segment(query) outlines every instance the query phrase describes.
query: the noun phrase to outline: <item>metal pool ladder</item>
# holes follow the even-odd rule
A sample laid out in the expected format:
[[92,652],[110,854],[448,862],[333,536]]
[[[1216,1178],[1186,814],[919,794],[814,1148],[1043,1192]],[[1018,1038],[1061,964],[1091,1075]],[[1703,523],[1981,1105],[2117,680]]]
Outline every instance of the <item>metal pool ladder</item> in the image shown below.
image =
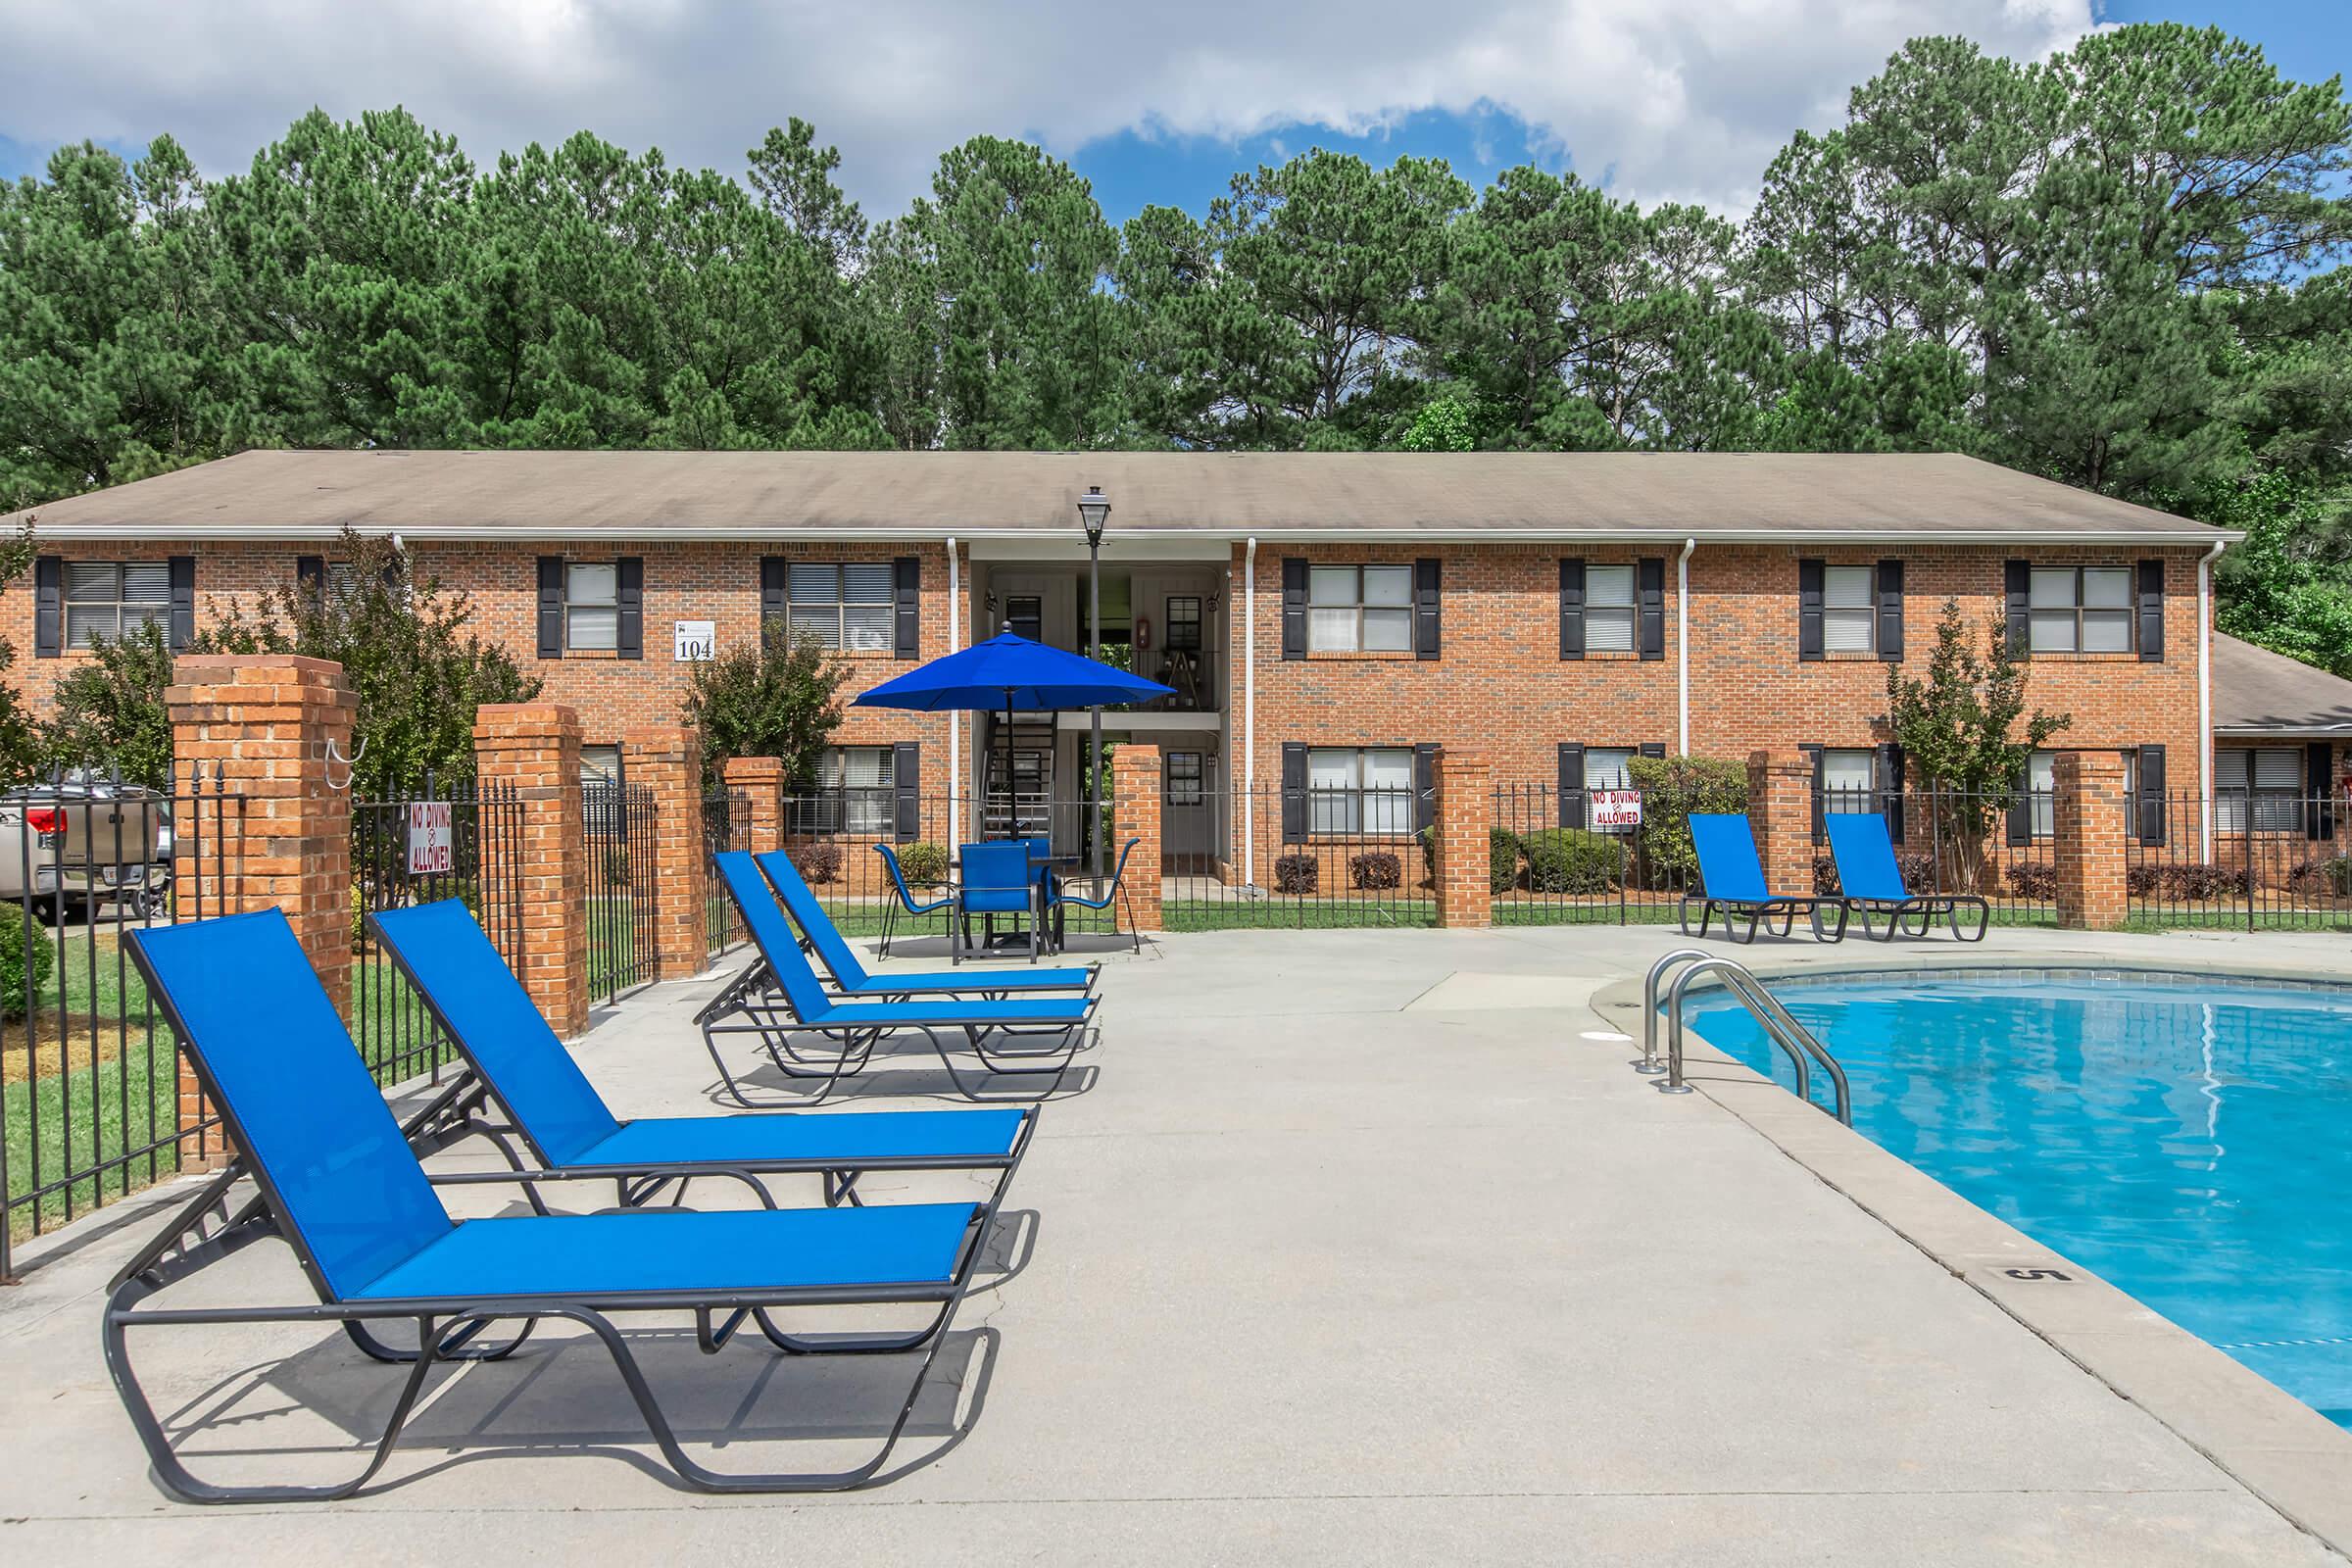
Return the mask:
[[[1852,1123],[1850,1088],[1842,1067],[1811,1032],[1784,1007],[1752,971],[1733,958],[1695,949],[1681,949],[1664,955],[1648,969],[1643,991],[1643,1053],[1635,1069],[1644,1074],[1665,1074],[1657,1089],[1673,1095],[1691,1092],[1684,1073],[1683,997],[1693,980],[1706,975],[1719,976],[1725,989],[1754,1017],[1793,1065],[1796,1097],[1811,1104],[1809,1060],[1825,1069],[1834,1087],[1835,1117],[1846,1126]],[[1670,970],[1687,964],[1673,980],[1667,998],[1667,1048],[1665,1063],[1658,1062],[1658,996]]]

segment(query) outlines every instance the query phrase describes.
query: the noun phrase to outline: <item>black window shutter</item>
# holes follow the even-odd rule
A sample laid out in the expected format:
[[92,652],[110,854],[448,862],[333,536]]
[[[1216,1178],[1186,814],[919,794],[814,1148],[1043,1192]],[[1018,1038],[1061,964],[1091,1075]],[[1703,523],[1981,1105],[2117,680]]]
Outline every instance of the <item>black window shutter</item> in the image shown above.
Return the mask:
[[1415,658],[1424,661],[1433,661],[1441,658],[1441,561],[1432,557],[1415,561]]
[[1897,558],[1878,563],[1876,578],[1878,652],[1882,662],[1900,662],[1904,656],[1904,563]]
[[2006,843],[2014,848],[2030,845],[2033,837],[2033,796],[2031,788],[2031,765],[2019,780],[2017,797],[2006,816]]
[[1305,841],[1307,817],[1307,749],[1303,743],[1284,743],[1282,747],[1282,779],[1281,790],[1282,835],[1285,843],[1298,843]]
[[620,659],[639,660],[643,658],[643,559],[638,557],[623,557],[616,561],[616,654]]
[[1665,563],[1662,557],[1640,560],[1638,566],[1639,633],[1640,658],[1644,661],[1658,661],[1664,658],[1663,591]]
[[1825,747],[1818,744],[1803,744],[1798,748],[1809,760],[1812,765],[1811,776],[1811,829],[1814,842],[1820,844],[1826,835]]
[[784,557],[764,556],[760,559],[760,634],[763,645],[770,636],[782,637],[788,633],[787,561]]
[[2138,562],[2136,580],[2137,591],[2138,658],[2144,663],[2164,661],[2164,562],[2158,558]]
[[1583,660],[1586,650],[1585,607],[1586,603],[1586,562],[1577,558],[1567,558],[1560,561],[1560,660]]
[[63,590],[62,558],[43,556],[35,561],[35,657],[56,659],[62,652]]
[[1819,560],[1800,560],[1798,564],[1799,638],[1798,656],[1801,661],[1819,661],[1825,657],[1824,613],[1825,592],[1825,563]]
[[1560,743],[1557,749],[1557,827],[1582,826],[1586,820],[1584,779],[1586,747],[1580,743]]
[[2028,605],[2031,571],[2030,563],[2024,560],[2007,560],[2004,564],[2004,581],[2007,636],[2011,653],[2020,658],[2030,657]]
[[322,602],[325,595],[326,578],[324,557],[297,556],[295,564],[298,590],[301,597],[314,604]]
[[1876,746],[1874,758],[1874,772],[1881,812],[1886,818],[1890,839],[1899,845],[1904,837],[1904,788],[1905,757],[1901,747],[1890,743]]
[[1308,563],[1302,558],[1285,558],[1282,563],[1282,659],[1286,661],[1303,660],[1306,654]]
[[1434,743],[1420,743],[1414,747],[1415,815],[1415,831],[1429,828],[1435,823],[1435,768],[1439,746]]
[[537,656],[542,659],[559,659],[563,656],[564,598],[564,563],[563,557],[539,557],[537,561]]
[[2135,810],[2135,822],[2138,839],[2142,845],[2163,845],[2167,837],[2167,803],[2165,747],[2160,744],[2138,747]]
[[195,612],[195,559],[192,555],[168,557],[170,599],[168,634],[169,645],[174,652],[186,649],[193,642]]
[[908,556],[894,559],[895,608],[895,657],[903,661],[919,658],[920,634],[919,619],[920,558]]
[[2332,743],[2328,741],[2307,742],[2306,754],[2307,836],[2314,839],[2329,839],[2334,833],[2331,769],[2332,761]]
[[915,741],[893,744],[894,831],[896,840],[901,843],[913,842],[920,834],[920,746]]

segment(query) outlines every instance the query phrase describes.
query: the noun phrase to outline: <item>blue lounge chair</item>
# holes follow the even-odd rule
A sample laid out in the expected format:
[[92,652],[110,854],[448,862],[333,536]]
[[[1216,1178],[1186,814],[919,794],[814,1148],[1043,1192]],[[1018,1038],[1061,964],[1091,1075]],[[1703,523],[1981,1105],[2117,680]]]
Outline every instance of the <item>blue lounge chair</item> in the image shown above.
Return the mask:
[[[757,1106],[724,1063],[719,1038],[751,1033],[787,1078],[822,1081],[812,1094],[796,1101],[771,1101],[764,1103],[812,1103],[828,1096],[843,1078],[862,1071],[881,1040],[904,1032],[926,1037],[958,1091],[968,1099],[1040,1098],[1054,1091],[1084,1040],[1100,998],[1066,997],[883,1002],[837,999],[826,994],[751,854],[729,850],[711,858],[720,882],[740,911],[760,956],[694,1017],[728,1093],[740,1105]],[[942,1037],[961,1030],[989,1079],[1049,1079],[1042,1090],[982,1096],[956,1065]],[[815,1036],[818,1046],[800,1044],[795,1036]]]
[[1100,965],[1043,970],[979,972],[969,976],[948,972],[873,973],[867,971],[787,854],[775,850],[753,858],[832,978],[834,989],[844,997],[862,999],[901,999],[945,995],[994,996],[1060,991],[1092,991]]
[[[435,1361],[505,1358],[541,1318],[570,1319],[602,1342],[673,1472],[692,1488],[729,1492],[835,1490],[874,1477],[898,1440],[971,1275],[996,1207],[993,1202],[701,1212],[676,1208],[453,1220],[417,1162],[282,914],[275,909],[124,933],[133,959],[238,1152],[114,1279],[103,1322],[103,1348],[116,1387],[164,1487],[184,1499],[213,1502],[328,1499],[352,1495],[382,1467]],[[747,1322],[772,1308],[900,1303],[937,1308],[930,1329],[894,1343],[922,1346],[920,1364],[877,1455],[856,1469],[832,1474],[721,1474],[689,1459],[612,1317],[644,1312],[691,1313],[701,1348],[714,1354]],[[184,1465],[135,1376],[127,1349],[133,1329],[256,1323],[339,1324],[368,1354],[410,1365],[381,1436],[357,1478],[329,1486],[222,1486],[198,1479]],[[146,1300],[211,1263],[273,1236],[292,1249],[316,1300],[254,1306],[145,1306]],[[371,1329],[393,1319],[415,1324],[416,1349],[386,1349]],[[474,1343],[501,1319],[523,1326],[501,1344]],[[231,1188],[249,1174],[258,1194],[231,1212]],[[884,1349],[870,1337],[839,1348]],[[528,1185],[546,1173],[515,1172]]]
[[[1940,894],[1914,895],[1905,884],[1885,817],[1878,813],[1825,813],[1826,826],[1845,906],[1860,917],[1867,933],[1886,942],[1898,933],[1926,936],[1937,912],[1945,915],[1955,938],[1964,941],[1982,941],[1990,921],[1988,902],[1977,896]],[[1977,917],[1973,936],[1966,928],[1962,907],[1974,907]],[[1874,924],[1874,914],[1885,915],[1886,924],[1882,931]]]
[[889,956],[896,924],[901,913],[917,918],[936,912],[948,911],[951,924],[954,900],[952,891],[927,902],[918,900],[894,850],[890,846],[878,844],[871,847],[882,858],[891,877],[896,898],[885,908],[884,923],[879,952],[884,958]]
[[[484,1136],[520,1169],[509,1133],[556,1179],[612,1179],[623,1207],[649,1202],[675,1182],[674,1201],[683,1202],[688,1183],[705,1175],[744,1182],[772,1203],[761,1178],[786,1172],[821,1175],[826,1203],[859,1202],[855,1183],[867,1170],[986,1169],[1001,1171],[999,1190],[1008,1183],[1033,1134],[1036,1110],[1016,1108],[810,1114],[712,1115],[617,1120],[462,903],[449,901],[370,913],[368,925],[468,1065],[408,1128],[420,1155],[469,1136]],[[545,1211],[535,1187],[524,1189],[535,1208]]]
[[1028,956],[1033,964],[1037,958],[1045,894],[1040,866],[1027,840],[1016,839],[963,845],[960,853],[959,881],[956,893],[956,924],[961,940],[952,946],[951,964],[958,963],[972,947],[971,921],[974,914],[983,917],[984,939],[993,943],[995,915],[1024,915]]
[[[1689,909],[1695,903],[1701,906],[1701,923],[1695,935],[1704,937],[1715,911],[1723,911],[1725,937],[1740,942],[1753,942],[1759,926],[1777,912],[1783,919],[1776,936],[1790,936],[1797,912],[1807,911],[1817,940],[1842,941],[1848,917],[1843,901],[1811,894],[1775,893],[1768,889],[1748,819],[1743,813],[1691,813],[1688,819],[1700,866],[1701,894],[1684,894],[1677,912],[1683,933],[1690,936]],[[1824,924],[1824,907],[1835,910],[1835,926]],[[1735,917],[1745,916],[1745,935],[1736,932]]]
[[1124,889],[1124,872],[1129,857],[1141,840],[1133,837],[1122,846],[1109,887],[1093,900],[1069,893],[1066,882],[1056,886],[1052,896],[1054,906],[1081,907],[1096,911],[1106,909],[1116,901],[1122,902],[1127,909],[1128,923],[1133,941],[1133,951],[1140,952],[1140,926],[1136,920],[1132,899]]

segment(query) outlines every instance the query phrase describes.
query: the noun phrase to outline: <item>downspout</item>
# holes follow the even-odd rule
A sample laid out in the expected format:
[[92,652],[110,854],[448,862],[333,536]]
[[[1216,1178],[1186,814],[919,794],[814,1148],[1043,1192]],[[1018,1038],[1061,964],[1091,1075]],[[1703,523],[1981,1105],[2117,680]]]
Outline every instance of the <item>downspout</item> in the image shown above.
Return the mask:
[[1678,755],[1689,756],[1690,747],[1690,721],[1688,603],[1689,599],[1689,562],[1695,549],[1695,538],[1687,538],[1677,560],[1677,596],[1678,606],[1677,638],[1679,719]]
[[1244,830],[1244,887],[1253,889],[1257,886],[1254,874],[1254,799],[1255,793],[1254,733],[1254,649],[1255,643],[1254,565],[1258,540],[1253,536],[1247,539],[1244,579],[1245,613],[1244,618],[1245,707],[1244,715],[1244,788],[1240,791]]
[[2197,564],[2199,751],[2199,793],[2200,797],[2201,859],[2210,864],[2213,857],[2213,819],[2211,778],[2213,763],[2212,702],[2212,638],[2210,609],[2212,564],[2225,550],[2227,540],[2217,540]]
[[[959,643],[958,600],[960,583],[957,541],[954,535],[946,540],[948,594],[948,654],[956,653]],[[949,711],[949,806],[947,819],[960,838],[964,830],[956,824],[956,802],[960,794],[960,725],[958,712],[951,708]]]

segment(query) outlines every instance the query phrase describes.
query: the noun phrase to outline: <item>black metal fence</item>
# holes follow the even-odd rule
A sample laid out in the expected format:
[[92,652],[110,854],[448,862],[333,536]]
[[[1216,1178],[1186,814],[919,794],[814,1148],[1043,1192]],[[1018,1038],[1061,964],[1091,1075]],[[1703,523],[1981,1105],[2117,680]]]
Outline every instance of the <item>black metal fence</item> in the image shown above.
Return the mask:
[[1333,789],[1267,786],[1230,790],[1167,791],[1161,805],[1163,923],[1167,929],[1404,927],[1434,925],[1438,912],[1430,793],[1412,787]]
[[2050,792],[2026,790],[1992,792],[1920,788],[1893,790],[1826,788],[1814,794],[1814,892],[1830,896],[1842,891],[1823,821],[1830,811],[1885,815],[1905,888],[1915,894],[1941,893],[1972,895],[1985,899],[1994,924],[2031,926],[2055,924],[2057,878],[2053,855],[2056,800]]
[[609,1002],[657,978],[657,953],[654,933],[656,865],[654,850],[658,806],[650,786],[601,783],[583,789],[583,821],[587,857],[586,936],[589,996]]
[[2127,853],[2126,895],[2132,923],[2150,926],[2256,930],[2352,930],[2352,802],[2340,796],[2309,795],[2291,791],[2233,791],[2208,799],[2192,793],[2137,797],[2130,806],[2124,830]]
[[368,1065],[380,1083],[393,1084],[439,1070],[455,1054],[420,999],[367,930],[366,913],[453,899],[461,900],[511,963],[521,951],[521,804],[513,787],[463,780],[441,789],[429,773],[416,791],[393,799],[352,802],[351,890],[352,919],[351,1031]]
[[[706,796],[703,806],[704,842],[707,855],[749,847],[749,806],[723,789]],[[706,902],[706,935],[709,951],[715,955],[746,939],[741,915],[714,877],[709,884]]]
[[18,914],[0,937],[0,1280],[12,1276],[14,1244],[176,1172],[183,1160],[218,1151],[218,1122],[191,1094],[181,1095],[175,1041],[154,1007],[121,939],[126,931],[241,907],[246,801],[212,769],[185,763],[163,791],[124,783],[110,769],[61,772],[0,793],[0,883]]

